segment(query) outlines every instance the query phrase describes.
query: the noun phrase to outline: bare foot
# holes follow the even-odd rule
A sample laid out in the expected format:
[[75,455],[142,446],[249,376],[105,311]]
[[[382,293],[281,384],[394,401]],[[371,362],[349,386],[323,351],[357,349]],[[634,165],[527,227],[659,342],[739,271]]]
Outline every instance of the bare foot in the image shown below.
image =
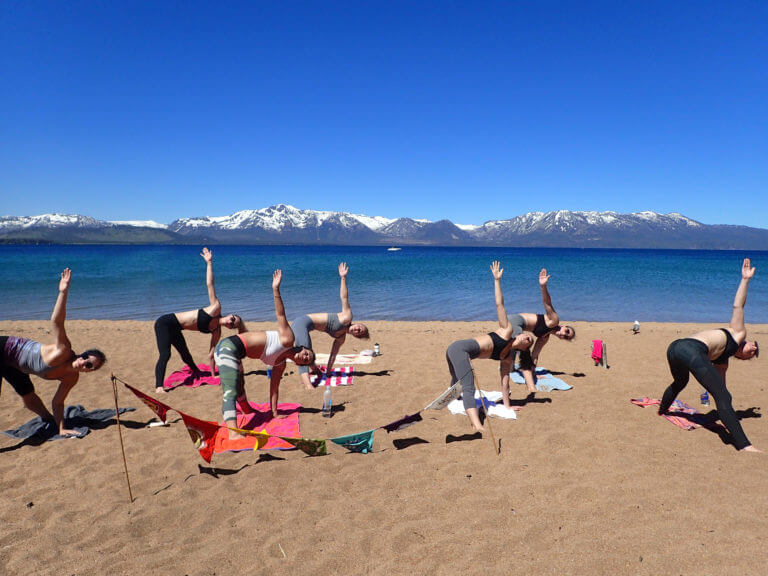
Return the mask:
[[238,432],[232,431],[234,430],[229,430],[229,440],[234,440],[243,439],[247,437],[243,435]]
[[155,392],[157,394],[165,394],[167,393],[165,389],[162,387],[156,387]]
[[748,445],[739,451],[748,452],[762,453],[763,451],[759,449],[758,449],[752,445]]
[[472,426],[472,429],[476,432],[481,432],[479,433],[485,434],[487,431],[485,427],[481,425],[482,426]]

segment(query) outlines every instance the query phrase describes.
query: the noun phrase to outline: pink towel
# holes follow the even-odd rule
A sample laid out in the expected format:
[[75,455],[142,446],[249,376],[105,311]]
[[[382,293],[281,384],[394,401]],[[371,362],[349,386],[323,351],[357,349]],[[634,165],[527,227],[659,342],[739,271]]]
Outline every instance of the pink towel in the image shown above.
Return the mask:
[[[686,404],[679,400],[675,400],[671,407],[675,410],[664,415],[667,420],[680,428],[687,430],[692,430],[701,426],[684,416],[678,416],[677,414],[697,415],[700,414],[696,409]],[[643,407],[655,405],[660,405],[661,400],[645,397],[643,398],[630,399],[632,403]]]
[[[258,403],[248,402],[254,412],[247,414],[240,413],[238,405],[237,425],[240,429],[261,431],[278,436],[300,438],[299,415],[300,404],[292,403],[279,403],[278,408],[279,414],[287,414],[286,418],[280,419],[272,417],[270,403]],[[229,430],[223,424],[215,440],[214,453],[230,451],[253,450],[257,438],[251,437],[229,441]],[[261,450],[278,449],[293,449],[294,446],[278,438],[270,438]]]
[[603,356],[603,344],[602,340],[592,340],[592,349],[591,356],[594,361],[596,365],[600,364]]
[[[326,374],[320,375],[310,375],[310,381],[313,386],[344,386],[353,384],[353,378],[354,366],[344,366],[342,367],[334,368],[329,378]],[[326,369],[326,365],[319,368],[325,373]]]
[[199,364],[198,367],[202,374],[199,378],[193,378],[192,371],[186,364],[183,369],[172,373],[164,380],[164,390],[171,390],[179,386],[186,386],[195,388],[205,384],[210,385],[220,385],[220,381],[219,377],[211,374],[211,367],[205,364]]

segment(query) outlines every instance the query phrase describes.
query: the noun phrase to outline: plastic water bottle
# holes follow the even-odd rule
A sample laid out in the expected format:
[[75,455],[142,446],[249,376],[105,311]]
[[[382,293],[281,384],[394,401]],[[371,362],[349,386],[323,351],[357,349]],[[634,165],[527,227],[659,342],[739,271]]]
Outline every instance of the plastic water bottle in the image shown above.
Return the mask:
[[708,391],[705,390],[700,396],[700,401],[702,405],[707,406],[709,405],[709,398]]
[[332,416],[332,397],[331,386],[326,386],[323,396],[322,415],[329,418]]
[[635,334],[639,333],[640,329],[640,325],[638,320],[635,320],[633,326],[633,333]]
[[380,347],[378,343],[375,343],[374,348],[374,356],[379,356],[380,354]]
[[272,367],[271,365],[267,365],[266,370],[268,379],[271,380],[272,371]]

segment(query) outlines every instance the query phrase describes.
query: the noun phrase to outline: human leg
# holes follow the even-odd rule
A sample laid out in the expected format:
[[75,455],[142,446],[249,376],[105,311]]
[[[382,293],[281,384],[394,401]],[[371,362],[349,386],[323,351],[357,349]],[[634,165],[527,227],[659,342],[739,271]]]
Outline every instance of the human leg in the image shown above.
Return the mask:
[[473,339],[456,341],[450,345],[445,353],[452,379],[451,386],[460,380],[462,387],[463,405],[473,427],[477,430],[484,431],[476,406],[475,395],[474,375],[470,361],[472,357],[479,355],[479,344]]

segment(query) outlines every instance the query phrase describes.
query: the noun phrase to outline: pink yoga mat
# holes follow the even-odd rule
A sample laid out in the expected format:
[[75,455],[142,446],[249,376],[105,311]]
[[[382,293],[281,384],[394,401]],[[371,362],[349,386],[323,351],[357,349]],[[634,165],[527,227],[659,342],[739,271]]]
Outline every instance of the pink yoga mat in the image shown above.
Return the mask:
[[211,367],[205,364],[199,364],[198,369],[202,372],[202,376],[197,378],[193,378],[192,371],[187,365],[182,370],[176,371],[169,375],[165,380],[163,385],[165,390],[171,390],[180,386],[185,386],[195,388],[204,385],[220,385],[220,378],[211,374]]

